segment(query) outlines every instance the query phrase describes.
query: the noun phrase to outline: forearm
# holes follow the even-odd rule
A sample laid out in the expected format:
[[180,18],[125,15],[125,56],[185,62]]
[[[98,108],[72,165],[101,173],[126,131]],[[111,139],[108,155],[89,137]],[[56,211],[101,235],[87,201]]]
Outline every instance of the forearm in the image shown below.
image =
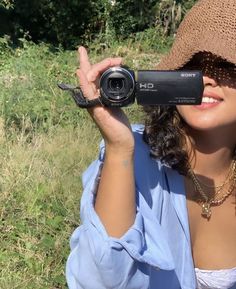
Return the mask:
[[133,158],[133,152],[122,153],[114,151],[106,150],[105,159],[102,171],[96,198],[95,209],[101,220],[109,235],[115,237],[120,237],[133,225],[136,213],[135,188]]

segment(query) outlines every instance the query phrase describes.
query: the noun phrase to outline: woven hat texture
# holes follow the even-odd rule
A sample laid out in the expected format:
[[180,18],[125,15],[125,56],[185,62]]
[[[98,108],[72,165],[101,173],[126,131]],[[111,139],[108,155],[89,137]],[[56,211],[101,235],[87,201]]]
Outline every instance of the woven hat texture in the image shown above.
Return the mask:
[[193,55],[199,52],[210,52],[236,65],[236,0],[199,0],[187,14],[180,25],[173,45],[168,55],[164,57],[158,65],[156,69],[163,70],[174,70],[182,67],[191,59]]

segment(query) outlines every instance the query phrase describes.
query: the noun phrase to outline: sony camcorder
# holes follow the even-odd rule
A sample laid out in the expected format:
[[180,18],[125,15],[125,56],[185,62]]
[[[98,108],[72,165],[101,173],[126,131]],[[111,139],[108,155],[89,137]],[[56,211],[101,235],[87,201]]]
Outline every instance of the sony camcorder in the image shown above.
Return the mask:
[[110,107],[121,107],[133,104],[136,99],[138,105],[196,105],[201,104],[203,92],[203,77],[201,71],[186,71],[182,70],[172,71],[144,70],[140,70],[136,72],[123,67],[112,67],[104,72],[101,76],[99,85],[100,91],[100,96],[98,99],[90,100],[85,99],[79,88],[73,88],[69,85],[63,84],[58,84],[61,89],[72,91],[72,95],[78,106],[83,107],[90,107],[99,104]]

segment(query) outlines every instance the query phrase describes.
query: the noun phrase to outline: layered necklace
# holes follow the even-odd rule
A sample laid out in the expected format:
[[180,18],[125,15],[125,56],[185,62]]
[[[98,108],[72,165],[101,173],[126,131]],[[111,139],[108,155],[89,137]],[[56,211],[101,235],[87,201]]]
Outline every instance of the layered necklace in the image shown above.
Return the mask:
[[[195,192],[199,194],[199,198],[197,200],[200,205],[201,205],[202,209],[201,215],[209,220],[212,214],[211,206],[217,206],[222,204],[226,199],[228,197],[232,194],[235,188],[236,184],[236,161],[234,160],[233,160],[230,167],[229,171],[223,183],[217,186],[210,186],[204,183],[199,180],[194,172],[191,167],[189,168],[188,173],[188,174],[192,181],[194,186]],[[213,197],[209,197],[208,195],[203,188],[204,187],[209,190],[213,188],[215,193]]]

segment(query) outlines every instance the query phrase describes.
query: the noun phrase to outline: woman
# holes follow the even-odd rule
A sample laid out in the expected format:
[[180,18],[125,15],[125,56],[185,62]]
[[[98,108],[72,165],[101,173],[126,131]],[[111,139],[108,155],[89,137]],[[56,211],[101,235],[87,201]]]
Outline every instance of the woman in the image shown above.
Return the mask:
[[[81,203],[82,224],[73,234],[71,240],[71,253],[67,263],[67,279],[70,288],[98,289],[103,288],[144,288],[157,289],[236,288],[236,245],[235,185],[236,179],[235,156],[236,132],[236,2],[232,0],[200,0],[191,10],[182,23],[171,51],[159,64],[158,69],[202,69],[204,76],[203,104],[199,106],[151,107],[147,108],[147,119],[145,127],[135,126],[131,129],[128,119],[120,109],[108,109],[101,106],[90,108],[89,112],[99,128],[104,139],[99,157],[88,169],[83,177],[84,191]],[[118,58],[107,59],[94,65],[90,64],[86,50],[82,46],[79,50],[80,56],[80,68],[77,72],[83,94],[89,99],[96,98],[99,94],[97,82],[102,72],[110,67],[120,65],[122,60]]]

